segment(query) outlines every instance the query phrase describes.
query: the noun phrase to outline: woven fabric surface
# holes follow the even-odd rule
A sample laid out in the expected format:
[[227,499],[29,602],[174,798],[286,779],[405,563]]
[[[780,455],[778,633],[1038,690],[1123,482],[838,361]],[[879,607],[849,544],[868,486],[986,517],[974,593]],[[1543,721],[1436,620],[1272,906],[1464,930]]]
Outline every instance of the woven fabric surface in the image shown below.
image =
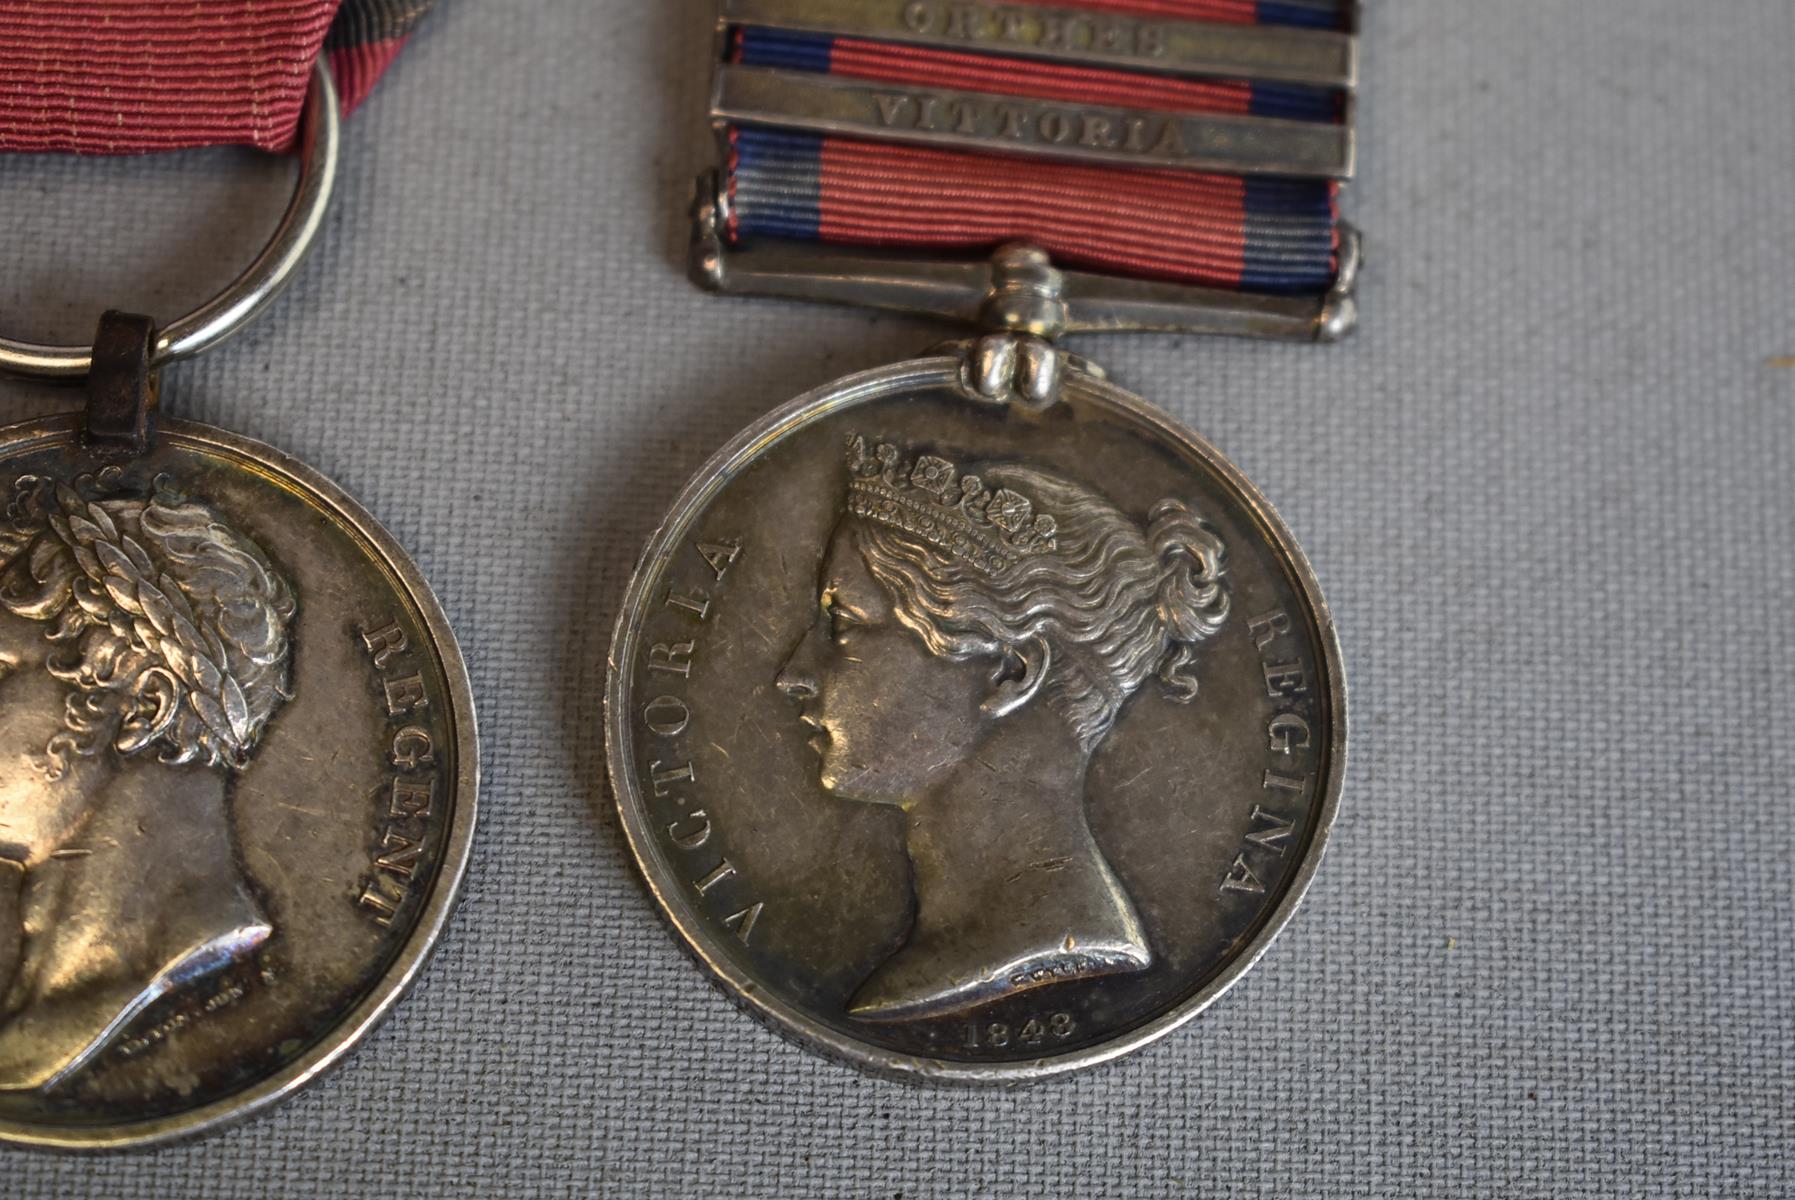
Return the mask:
[[263,0],[258,4],[210,0],[111,0],[99,5],[76,0],[9,0],[0,7],[0,152],[51,151],[106,155],[148,153],[219,144],[242,144],[272,150],[291,146],[319,49],[329,54],[343,110],[359,107],[434,0]]
[[[1795,589],[1795,242],[1789,220],[1795,185],[1795,7],[1782,0],[1713,0],[1698,21],[1673,0],[1451,0],[1367,6],[1361,178],[1343,201],[1372,244],[1358,337],[1331,349],[1154,337],[1086,339],[1078,347],[1217,442],[1275,499],[1314,560],[1341,626],[1355,702],[1353,759],[1336,841],[1303,910],[1254,973],[1187,1030],[1106,1069],[1017,1092],[940,1092],[866,1078],[795,1049],[734,1011],[675,947],[631,871],[601,782],[600,693],[608,631],[639,547],[683,481],[735,429],[806,386],[922,349],[942,332],[920,321],[703,295],[682,274],[689,178],[704,164],[709,1],[549,0],[439,7],[346,133],[340,208],[297,286],[247,334],[167,377],[168,408],[275,444],[330,474],[393,528],[441,593],[470,660],[486,741],[483,825],[464,906],[421,986],[348,1063],[283,1107],[218,1137],[152,1153],[85,1159],[0,1150],[0,1195],[12,1198],[612,1196],[1785,1197],[1795,1193],[1795,735],[1795,638],[1786,615]],[[0,171],[9,234],[0,323],[10,335],[80,339],[104,306],[183,312],[245,262],[284,201],[287,167],[242,150],[133,160],[12,159]],[[68,407],[71,393],[5,382],[0,420]]]

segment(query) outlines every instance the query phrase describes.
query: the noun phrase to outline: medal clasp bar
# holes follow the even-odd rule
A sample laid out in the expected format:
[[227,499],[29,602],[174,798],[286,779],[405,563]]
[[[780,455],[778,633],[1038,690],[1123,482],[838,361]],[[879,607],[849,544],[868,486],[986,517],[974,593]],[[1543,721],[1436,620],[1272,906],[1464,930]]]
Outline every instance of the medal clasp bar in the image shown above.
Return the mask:
[[[694,203],[690,272],[697,283],[716,292],[826,302],[922,315],[987,329],[1052,338],[1061,332],[1180,332],[1296,342],[1336,342],[1357,322],[1353,298],[1362,247],[1356,229],[1336,219],[1333,262],[1308,271],[1300,284],[1253,290],[1058,265],[1052,333],[994,318],[1018,247],[939,254],[830,240],[814,232],[756,229],[746,216],[747,190],[738,199],[736,158],[749,136],[839,139],[989,157],[995,180],[1017,163],[1061,163],[1140,176],[1144,171],[1236,178],[1247,189],[1351,179],[1355,160],[1356,8],[1327,0],[1291,0],[1340,15],[1341,28],[1217,23],[993,0],[720,0],[712,117],[723,166],[699,177]],[[1248,114],[1286,110],[1253,102],[1229,112],[1093,102],[1010,93],[1004,60],[1039,68],[1121,72],[1148,82],[1143,96],[1170,82],[1295,103],[1310,119]],[[827,46],[880,46],[900,55],[930,53],[959,79],[889,82],[832,70]],[[751,196],[785,214],[804,204],[811,186],[785,167],[762,176]],[[1250,226],[1258,254],[1298,253],[1277,222]],[[800,143],[775,143],[786,164],[803,154]],[[1171,222],[1164,231],[1176,240],[1198,224]],[[739,51],[744,37],[761,38],[761,53]]]
[[[721,27],[751,26],[795,32],[830,34],[942,49],[994,53],[1043,61],[1141,70],[1176,76],[1246,78],[1346,89],[1356,88],[1358,73],[1356,37],[1348,31],[1225,24],[1192,20],[1144,17],[1058,5],[929,0],[721,0]],[[1356,10],[1349,14],[1349,26],[1356,28]]]
[[1254,116],[1188,115],[1114,105],[1076,104],[949,88],[869,83],[807,72],[724,63],[716,76],[711,115],[717,123],[756,125],[970,151],[1131,167],[1149,167],[1260,176],[1303,176],[1345,180],[1353,175],[1355,150],[1351,125]]

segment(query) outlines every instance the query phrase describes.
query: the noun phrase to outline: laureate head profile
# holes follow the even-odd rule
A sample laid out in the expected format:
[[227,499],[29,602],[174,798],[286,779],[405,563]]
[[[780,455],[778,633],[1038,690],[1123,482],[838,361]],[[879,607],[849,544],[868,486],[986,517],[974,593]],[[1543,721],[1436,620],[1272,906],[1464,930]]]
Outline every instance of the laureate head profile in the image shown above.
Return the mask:
[[163,483],[148,497],[117,493],[92,497],[67,485],[27,476],[12,483],[0,527],[0,1092],[53,1087],[98,1055],[153,1000],[251,954],[272,932],[241,872],[226,805],[231,777],[248,766],[271,720],[288,697],[294,593],[257,544],[215,509],[176,494]]
[[1182,501],[1163,500],[1140,522],[1085,483],[1017,461],[961,462],[850,439],[846,504],[823,553],[814,619],[777,677],[779,688],[795,702],[818,759],[821,788],[839,799],[902,809],[915,890],[916,916],[905,942],[859,988],[848,1008],[863,1021],[943,1016],[1044,984],[1143,970],[1153,959],[1137,911],[1091,833],[1084,807],[1089,763],[1131,699],[1151,681],[1180,703],[1196,698],[1199,647],[1223,628],[1229,611],[1221,537]]

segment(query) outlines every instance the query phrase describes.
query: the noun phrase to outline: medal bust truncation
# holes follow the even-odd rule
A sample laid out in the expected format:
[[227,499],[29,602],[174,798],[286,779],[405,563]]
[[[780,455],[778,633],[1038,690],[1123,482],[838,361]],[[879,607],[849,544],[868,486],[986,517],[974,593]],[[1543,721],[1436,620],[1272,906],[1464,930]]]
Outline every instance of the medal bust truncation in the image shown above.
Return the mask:
[[[254,543],[210,509],[171,492],[85,501],[71,487],[28,476],[17,479],[0,540],[0,653],[16,683],[0,745],[40,742],[39,779],[11,770],[4,800],[11,860],[22,871],[23,927],[40,931],[16,958],[0,1031],[0,1091],[46,1089],[105,1050],[131,1018],[182,980],[202,979],[250,955],[273,931],[229,854],[191,857],[193,847],[229,848],[226,800],[229,773],[243,770],[287,692],[293,592]],[[69,843],[93,839],[96,827],[143,831],[134,839],[103,838],[121,852],[96,858]],[[109,953],[96,955],[95,924],[105,930]],[[125,919],[133,909],[157,914],[152,922]],[[51,887],[39,877],[52,861],[59,864]],[[61,722],[47,737],[32,738],[57,717]]]
[[[907,509],[861,508],[858,479],[820,565],[817,615],[776,678],[778,689],[795,702],[821,761],[820,786],[838,800],[894,805],[906,814],[906,846],[914,874],[918,914],[905,942],[856,992],[848,1012],[864,1021],[956,1013],[1036,986],[1146,969],[1153,961],[1135,908],[1089,831],[1083,808],[1090,761],[1133,693],[1155,675],[1180,703],[1196,698],[1195,647],[1220,629],[1229,608],[1219,536],[1179,500],[1161,501],[1145,529],[1089,487],[1021,463],[987,462],[958,489],[946,459],[923,457],[908,482],[974,516],[1021,531],[1027,546],[1017,558],[994,560],[951,539],[943,556],[931,527],[903,519]],[[924,681],[935,663],[977,664],[992,658],[1005,678],[993,688],[975,687],[976,704],[941,704],[943,688]],[[988,493],[986,477],[1050,499],[1058,516],[1030,515],[1032,503],[1009,485]],[[1008,824],[1018,810],[1026,812],[1031,835],[1013,839]],[[854,438],[854,475],[864,470],[864,440]],[[1032,721],[1019,715],[1038,698]],[[886,680],[907,698],[894,702]],[[931,658],[917,658],[913,636]]]
[[[724,167],[701,181],[694,213],[693,276],[712,289],[843,301],[976,323],[983,336],[818,389],[746,429],[692,480],[646,552],[619,616],[606,697],[611,784],[642,875],[686,946],[753,1015],[817,1050],[879,1072],[939,1081],[1010,1082],[1057,1074],[1124,1055],[1195,1016],[1251,966],[1292,913],[1319,862],[1343,785],[1347,699],[1333,625],[1306,561],[1266,500],[1213,448],[1054,343],[1069,331],[1150,328],[1330,342],[1352,329],[1359,243],[1333,212],[1331,181],[1204,181],[1186,196],[1172,173],[1090,165],[1128,146],[1090,134],[1093,88],[1137,109],[1100,114],[1112,131],[1194,118],[1219,137],[1203,169],[1343,176],[1350,172],[1351,107],[1261,86],[1261,78],[1351,89],[1356,69],[1348,19],[1324,0],[1228,27],[1211,0],[1189,0],[1190,21],[1120,0],[1097,12],[1026,5],[814,5],[801,0],[725,0],[715,107]],[[1019,114],[1039,102],[1085,116],[1036,122],[1042,163],[981,155],[979,111]],[[1130,213],[1190,200],[1193,226],[1157,241],[1106,213],[1105,194]],[[969,250],[1002,242],[986,260],[916,257],[959,238]],[[1342,150],[1324,162],[1283,153],[1304,138]],[[1206,80],[1221,59],[1239,66],[1253,82]],[[1146,53],[1162,76],[1117,71]],[[943,179],[961,206],[934,210]],[[924,82],[948,99],[910,103]],[[1247,211],[1217,201],[1239,186]],[[1047,249],[1088,269],[1062,270]]]

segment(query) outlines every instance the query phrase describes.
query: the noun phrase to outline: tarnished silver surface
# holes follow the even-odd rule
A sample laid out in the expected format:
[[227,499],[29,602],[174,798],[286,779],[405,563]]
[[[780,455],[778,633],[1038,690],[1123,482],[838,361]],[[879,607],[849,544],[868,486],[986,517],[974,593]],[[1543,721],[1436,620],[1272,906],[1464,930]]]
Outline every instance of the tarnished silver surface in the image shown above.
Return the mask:
[[867,83],[839,76],[723,63],[717,70],[711,115],[714,122],[754,124],[961,149],[1130,166],[1260,175],[1291,175],[1347,179],[1354,173],[1354,125],[1266,117],[1194,115],[921,86]]
[[167,1140],[238,1118],[293,1091],[344,1055],[394,1003],[422,967],[451,910],[468,856],[477,790],[477,741],[465,669],[438,605],[406,556],[367,514],[324,479],[264,446],[196,424],[162,422],[154,450],[136,459],[83,447],[76,417],[0,429],[0,1141],[99,1149]]
[[1238,77],[1347,88],[1357,84],[1356,41],[1352,35],[1336,31],[1137,17],[1117,12],[1086,9],[1073,4],[1045,6],[941,0],[721,0],[721,23],[853,36],[940,48],[986,51],[1088,66],[1128,67],[1175,75]]
[[850,377],[773,413],[722,450],[689,486],[646,551],[621,612],[610,663],[606,713],[612,783],[630,845],[656,899],[686,945],[749,1011],[810,1046],[874,1070],[946,1080],[1015,1082],[1101,1062],[1148,1042],[1194,1016],[1250,967],[1292,912],[1318,863],[1339,794],[1345,743],[1345,692],[1332,623],[1306,562],[1268,504],[1214,449],[1148,405],[1068,362],[1052,404],[995,403],[977,385],[974,357],[934,357]]

